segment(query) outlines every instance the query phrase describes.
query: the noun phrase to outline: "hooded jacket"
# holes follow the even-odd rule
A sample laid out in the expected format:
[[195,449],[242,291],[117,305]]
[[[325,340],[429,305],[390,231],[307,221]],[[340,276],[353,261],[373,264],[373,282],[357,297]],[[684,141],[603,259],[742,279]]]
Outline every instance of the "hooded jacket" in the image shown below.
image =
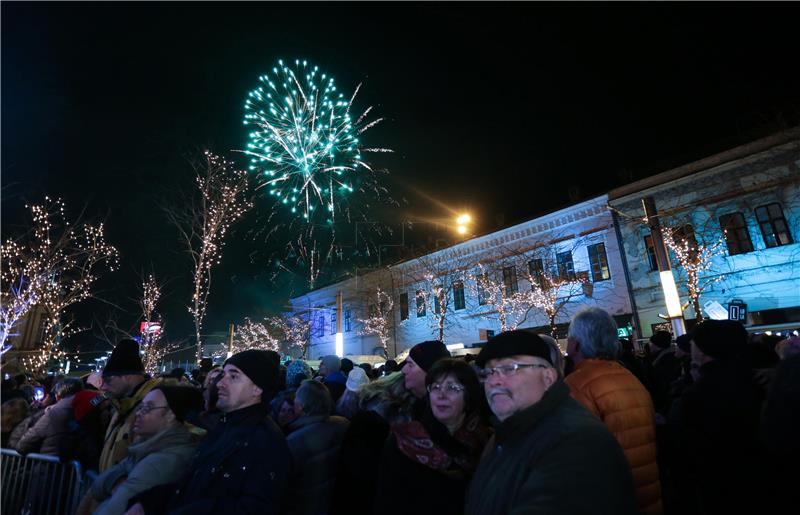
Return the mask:
[[[102,502],[94,512],[95,515],[121,515],[125,513],[128,501],[135,495],[155,486],[177,482],[185,473],[199,440],[198,432],[191,431],[186,425],[182,424],[163,431],[146,440],[128,447],[128,456],[119,463],[98,476],[92,486],[92,494],[95,499]],[[116,486],[122,478],[123,482]]]
[[491,515],[517,513],[536,514],[553,514],[632,515],[636,513],[635,495],[630,469],[618,443],[605,425],[569,396],[569,387],[560,379],[551,386],[540,401],[500,422],[496,421],[496,435],[494,444],[476,471],[467,493],[465,514],[470,515]]

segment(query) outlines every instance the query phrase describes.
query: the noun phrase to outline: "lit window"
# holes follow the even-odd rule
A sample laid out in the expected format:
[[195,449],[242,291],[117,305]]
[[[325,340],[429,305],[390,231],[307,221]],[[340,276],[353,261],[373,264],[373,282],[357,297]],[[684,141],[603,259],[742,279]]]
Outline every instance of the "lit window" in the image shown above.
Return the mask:
[[610,279],[610,272],[604,243],[600,243],[588,246],[588,252],[591,269],[592,281],[596,282]]
[[791,244],[793,241],[780,205],[776,203],[763,206],[757,207],[755,211],[757,220],[759,224],[765,243],[768,248]]

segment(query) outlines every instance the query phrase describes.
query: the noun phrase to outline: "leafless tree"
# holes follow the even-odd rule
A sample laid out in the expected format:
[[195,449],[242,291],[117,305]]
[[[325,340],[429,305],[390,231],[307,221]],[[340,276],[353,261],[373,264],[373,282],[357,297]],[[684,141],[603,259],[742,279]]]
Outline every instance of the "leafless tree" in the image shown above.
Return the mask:
[[59,358],[63,353],[57,344],[82,329],[77,328],[67,308],[94,296],[93,288],[101,272],[105,270],[114,271],[118,264],[119,254],[115,248],[106,242],[103,223],[93,224],[83,221],[80,215],[74,223],[67,220],[65,204],[59,199],[44,198],[44,203],[26,206],[30,210],[32,218],[30,229],[20,237],[4,242],[2,250],[2,280],[3,310],[11,311],[2,315],[4,338],[32,305],[41,305],[46,312],[43,342],[38,352],[30,355],[26,364],[33,369],[42,370],[50,359]]
[[220,262],[224,245],[230,226],[239,219],[253,206],[248,196],[247,172],[233,168],[233,163],[207,151],[193,163],[195,173],[196,189],[195,194],[187,198],[179,205],[165,206],[164,210],[170,222],[178,229],[181,240],[193,262],[193,287],[191,301],[188,309],[194,320],[196,341],[196,359],[198,364],[202,358],[201,330],[206,311],[208,297],[210,292],[212,268]]

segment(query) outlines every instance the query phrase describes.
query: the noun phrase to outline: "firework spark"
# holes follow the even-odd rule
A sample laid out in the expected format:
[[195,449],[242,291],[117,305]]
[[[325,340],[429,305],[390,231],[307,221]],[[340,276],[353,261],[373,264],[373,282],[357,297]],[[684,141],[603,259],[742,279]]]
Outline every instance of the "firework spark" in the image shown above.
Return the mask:
[[372,180],[373,170],[362,154],[369,152],[391,152],[390,148],[366,148],[358,136],[379,123],[383,120],[365,121],[371,107],[354,121],[350,113],[360,85],[349,99],[337,89],[334,79],[306,61],[295,60],[293,68],[280,59],[271,72],[258,78],[262,84],[249,93],[245,106],[245,125],[255,126],[255,130],[250,133],[246,153],[251,156],[250,170],[260,173],[263,181],[260,186],[267,189],[275,204],[310,222],[333,224],[338,211],[346,210],[349,197]]

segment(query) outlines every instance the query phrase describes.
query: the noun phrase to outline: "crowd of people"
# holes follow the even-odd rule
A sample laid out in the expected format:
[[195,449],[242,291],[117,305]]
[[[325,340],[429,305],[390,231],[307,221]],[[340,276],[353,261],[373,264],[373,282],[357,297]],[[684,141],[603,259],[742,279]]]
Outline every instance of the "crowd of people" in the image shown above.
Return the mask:
[[670,333],[656,332],[641,353],[628,341],[619,341],[614,319],[602,309],[588,308],[575,315],[569,324],[566,356],[553,338],[524,330],[506,331],[491,338],[478,354],[454,358],[441,341],[424,341],[413,346],[403,364],[390,360],[378,369],[334,356],[323,356],[316,371],[301,359],[283,363],[277,352],[248,350],[230,356],[222,366],[151,377],[145,374],[136,341],[119,341],[99,377],[49,377],[38,383],[25,373],[2,384],[2,446],[24,454],[36,452],[73,460],[99,473],[78,508],[78,514],[196,514],[269,513],[314,515],[347,513],[460,514],[552,513],[633,514],[683,513],[705,515],[751,509],[766,511],[784,505],[791,495],[793,468],[800,456],[800,339],[748,335],[741,323],[707,320],[673,342]]

